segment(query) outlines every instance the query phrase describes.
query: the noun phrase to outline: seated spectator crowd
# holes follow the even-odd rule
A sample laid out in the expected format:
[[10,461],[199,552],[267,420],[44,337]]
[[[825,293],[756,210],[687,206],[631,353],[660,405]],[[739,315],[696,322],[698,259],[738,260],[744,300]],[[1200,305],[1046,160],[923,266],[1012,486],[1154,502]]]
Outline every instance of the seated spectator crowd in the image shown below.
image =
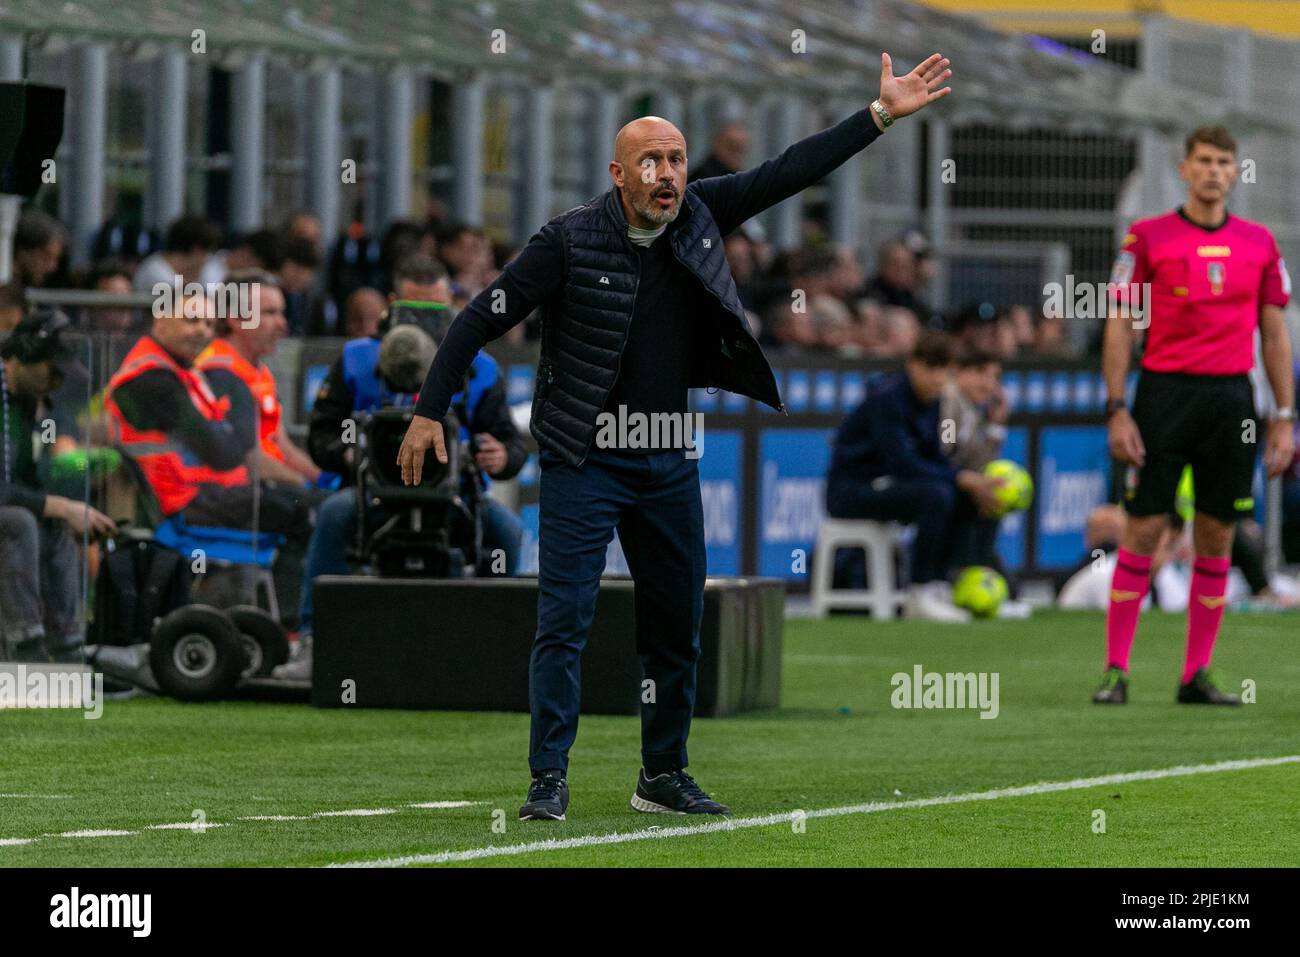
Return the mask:
[[[393,293],[393,273],[399,261],[416,252],[437,260],[448,273],[449,303],[456,312],[497,277],[516,249],[490,240],[484,228],[446,221],[442,204],[432,200],[426,222],[394,221],[378,236],[368,235],[358,222],[327,243],[318,218],[307,212],[294,213],[277,229],[262,229],[225,239],[206,218],[190,213],[179,218],[159,237],[109,221],[96,237],[94,262],[80,270],[68,270],[66,231],[56,219],[32,207],[21,215],[15,242],[13,289],[1,294],[11,297],[28,288],[77,288],[107,292],[151,292],[158,283],[216,283],[230,273],[256,268],[274,276],[285,300],[286,335],[353,337],[372,335],[385,299]],[[915,230],[881,244],[874,276],[867,276],[852,249],[830,243],[823,228],[812,219],[804,223],[808,241],[801,250],[778,254],[755,221],[724,237],[727,259],[751,325],[766,348],[777,351],[807,351],[883,359],[904,359],[922,330],[944,328],[961,344],[988,350],[1004,360],[1019,356],[1057,356],[1065,353],[1064,323],[1020,305],[978,304],[946,317],[937,314],[926,299],[936,264],[926,238]],[[131,334],[144,331],[147,318],[142,310],[86,309],[76,320],[80,329]],[[536,316],[507,335],[506,342],[528,341],[540,335]]]

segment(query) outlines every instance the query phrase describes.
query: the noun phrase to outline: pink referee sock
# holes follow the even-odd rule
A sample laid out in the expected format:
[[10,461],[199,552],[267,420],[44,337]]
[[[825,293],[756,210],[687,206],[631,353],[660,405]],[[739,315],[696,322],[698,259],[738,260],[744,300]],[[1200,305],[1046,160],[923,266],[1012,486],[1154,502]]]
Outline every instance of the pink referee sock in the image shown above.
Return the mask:
[[1151,557],[1139,555],[1120,548],[1117,552],[1117,560],[1113,576],[1106,621],[1107,651],[1107,667],[1116,666],[1126,671],[1142,602],[1149,590],[1150,580]]
[[1182,683],[1186,684],[1196,671],[1209,665],[1225,608],[1227,580],[1231,562],[1229,558],[1198,556],[1194,563],[1190,589],[1186,654]]

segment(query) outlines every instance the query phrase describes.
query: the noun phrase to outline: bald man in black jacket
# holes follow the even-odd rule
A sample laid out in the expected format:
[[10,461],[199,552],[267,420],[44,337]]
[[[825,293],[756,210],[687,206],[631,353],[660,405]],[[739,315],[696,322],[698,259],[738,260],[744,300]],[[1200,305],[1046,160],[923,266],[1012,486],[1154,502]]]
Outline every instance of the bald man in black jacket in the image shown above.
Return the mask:
[[[625,126],[615,139],[610,191],[549,221],[494,282],[468,305],[449,329],[423,387],[399,457],[405,482],[418,482],[427,449],[446,461],[440,418],[478,349],[542,307],[542,345],[530,426],[541,450],[538,625],[530,662],[531,727],[529,764],[533,779],[520,819],[564,819],[568,803],[567,758],[576,734],[580,697],[579,661],[592,618],[607,547],[616,529],[636,585],[637,645],[645,676],[642,706],[642,767],[631,803],[639,812],[728,814],[686,774],[686,742],[693,710],[705,571],[705,547],[696,447],[688,438],[688,388],[709,385],[746,395],[784,411],[771,369],[750,332],[723,251],[722,237],[753,216],[814,184],[876,139],[888,125],[947,93],[948,61],[936,53],[903,77],[895,77],[887,54],[881,57],[880,98],[839,123],[787,148],[781,155],[745,172],[687,182],[686,142],[677,127],[660,117],[643,117]],[[635,416],[680,424],[669,436],[609,428],[610,421],[633,422]]]

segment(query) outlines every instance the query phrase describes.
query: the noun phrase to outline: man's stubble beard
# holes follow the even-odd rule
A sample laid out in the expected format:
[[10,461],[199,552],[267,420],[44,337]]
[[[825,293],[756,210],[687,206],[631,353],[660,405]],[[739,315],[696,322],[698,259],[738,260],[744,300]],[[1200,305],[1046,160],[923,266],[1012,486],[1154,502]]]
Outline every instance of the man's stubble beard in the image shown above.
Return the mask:
[[654,206],[643,206],[639,199],[633,202],[634,209],[644,218],[658,225],[665,225],[674,221],[681,209],[681,202],[680,197],[671,209],[666,211]]

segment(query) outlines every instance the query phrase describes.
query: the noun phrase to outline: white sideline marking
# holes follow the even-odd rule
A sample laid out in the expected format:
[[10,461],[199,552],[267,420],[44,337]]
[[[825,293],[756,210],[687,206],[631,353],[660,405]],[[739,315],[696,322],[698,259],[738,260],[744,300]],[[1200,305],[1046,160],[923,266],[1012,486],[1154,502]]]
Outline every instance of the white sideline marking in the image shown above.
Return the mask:
[[59,795],[15,793],[0,793],[0,799],[46,799],[53,800],[70,798],[70,795]]
[[[805,811],[806,818],[834,817],[905,809],[920,808],[1085,789],[1102,786],[1300,763],[1300,754],[1282,757],[1233,760],[1207,764],[1111,774],[1101,776],[902,801],[875,802]],[[328,867],[393,867],[460,862],[488,858],[684,836],[790,823],[793,814],[787,813],[723,820],[696,826],[656,827],[652,830],[641,830],[507,845],[333,864]]]
[[149,825],[145,826],[144,830],[190,830],[198,832],[202,832],[209,829],[221,827],[226,825],[222,823],[201,823],[196,821],[180,822]]
[[[358,808],[329,811],[321,811],[306,815],[258,815],[238,817],[236,821],[261,821],[279,822],[316,820],[324,818],[359,816],[381,816],[399,813],[395,808]],[[44,834],[41,838],[86,838],[128,836],[135,835],[141,831],[104,829],[90,829]],[[191,830],[200,832],[229,825],[223,822],[181,822],[144,825],[140,830]],[[423,809],[459,808],[484,803],[477,801],[432,801],[404,805],[408,808]],[[0,838],[0,847],[25,845],[35,842],[39,838]]]

